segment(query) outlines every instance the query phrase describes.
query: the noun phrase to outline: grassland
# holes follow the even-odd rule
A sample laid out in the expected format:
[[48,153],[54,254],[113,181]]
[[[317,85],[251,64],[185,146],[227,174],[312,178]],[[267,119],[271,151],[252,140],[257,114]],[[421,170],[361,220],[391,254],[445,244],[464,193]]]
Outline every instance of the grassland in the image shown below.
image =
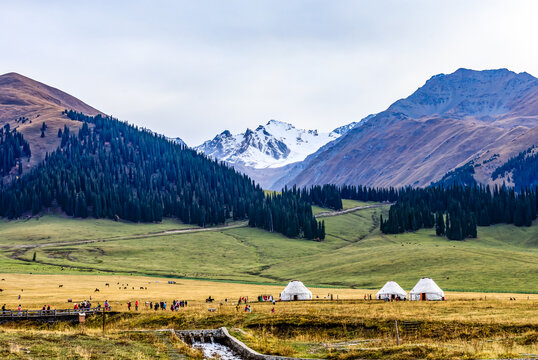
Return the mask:
[[[538,295],[458,293],[447,293],[448,302],[382,302],[361,300],[364,294],[373,294],[372,290],[312,288],[316,302],[276,303],[276,313],[271,312],[273,305],[269,303],[251,303],[252,313],[237,311],[234,300],[241,295],[252,299],[261,294],[278,294],[283,286],[246,284],[177,279],[175,284],[168,284],[168,278],[107,275],[40,275],[2,274],[4,291],[1,296],[10,309],[21,301],[25,308],[38,308],[44,303],[56,308],[68,307],[67,297],[77,301],[91,297],[94,304],[108,300],[119,313],[108,318],[106,336],[102,336],[100,318],[89,318],[83,333],[80,325],[63,323],[50,325],[24,322],[5,324],[0,327],[0,341],[4,358],[34,357],[96,359],[107,358],[166,358],[165,349],[170,346],[179,352],[190,353],[178,340],[170,339],[168,344],[150,333],[133,333],[134,328],[148,330],[165,328],[182,329],[227,327],[234,330],[234,334],[256,350],[266,353],[289,356],[343,358],[373,358],[384,357],[400,359],[422,357],[445,358],[516,357],[537,352],[536,338],[538,329]],[[173,299],[188,299],[189,306],[175,313],[149,310],[145,305],[146,301],[165,301],[169,303]],[[396,347],[394,337],[394,320],[400,321],[402,344]],[[127,311],[126,302],[138,300],[142,303],[140,311]],[[210,295],[217,299],[216,304],[205,304],[204,299]],[[330,292],[338,301],[323,300]],[[409,320],[416,324],[411,330],[405,325]],[[216,308],[217,312],[207,312],[208,308]],[[22,283],[25,287],[23,293],[19,288]],[[17,294],[22,294],[21,300],[17,300]],[[517,297],[515,302],[508,297]]]
[[[252,314],[235,308],[236,297],[245,296],[252,300],[260,294],[278,294],[284,287],[273,285],[261,285],[195,280],[175,279],[176,284],[168,284],[168,278],[116,275],[56,275],[0,274],[3,291],[0,295],[1,302],[13,309],[20,302],[24,308],[40,308],[44,303],[56,308],[71,306],[67,299],[78,301],[91,298],[94,305],[108,300],[117,314],[108,317],[105,337],[101,332],[101,318],[88,318],[83,331],[81,325],[64,323],[48,324],[21,322],[0,325],[0,355],[4,358],[130,359],[167,358],[167,352],[170,348],[195,358],[200,355],[188,349],[173,337],[166,341],[150,332],[138,333],[133,330],[213,328],[224,326],[233,329],[233,334],[259,352],[279,355],[335,359],[358,358],[392,358],[396,359],[431,358],[514,358],[538,352],[538,295],[459,293],[447,292],[447,302],[383,302],[362,300],[365,294],[374,294],[372,290],[332,288],[311,288],[316,300],[308,302],[277,303],[272,314],[272,304],[252,302]],[[177,312],[148,310],[145,301],[165,301],[169,304],[172,299],[187,299],[190,305]],[[138,300],[142,303],[140,311],[127,311],[126,302]],[[401,344],[397,347],[394,336],[394,320],[399,320]],[[217,300],[209,305],[203,300],[210,295]],[[337,301],[328,301],[328,294],[332,294]],[[216,312],[209,312],[208,308],[217,308]],[[414,327],[406,326],[411,321]]]
[[[479,228],[479,238],[460,242],[434,236],[433,229],[398,235],[383,235],[378,230],[378,217],[387,207],[363,210],[338,216],[324,218],[328,237],[322,242],[288,239],[280,235],[246,227],[207,230],[195,228],[169,220],[159,224],[136,224],[98,220],[75,220],[57,216],[46,216],[36,219],[0,223],[0,264],[3,272],[68,274],[73,273],[150,275],[274,284],[284,284],[292,278],[298,278],[309,285],[363,288],[378,288],[391,278],[409,290],[421,276],[431,276],[443,289],[461,291],[538,293],[538,223],[527,229],[504,225]],[[348,201],[346,207],[362,206],[359,202]]]
[[[252,348],[263,353],[310,358],[348,359],[365,358],[411,359],[420,358],[444,359],[515,358],[538,354],[538,223],[528,228],[500,225],[479,229],[479,238],[456,243],[436,236],[431,229],[399,235],[383,235],[378,230],[378,218],[388,207],[378,207],[326,218],[327,238],[322,242],[288,239],[280,235],[246,227],[243,223],[234,223],[225,228],[202,229],[167,220],[159,224],[136,224],[103,220],[76,220],[56,215],[0,223],[0,303],[14,310],[19,303],[26,309],[39,309],[45,304],[57,309],[73,306],[66,300],[81,301],[90,298],[94,305],[108,300],[117,314],[108,318],[106,335],[102,336],[99,319],[89,318],[84,330],[77,324],[45,324],[21,322],[0,325],[0,357],[10,359],[28,358],[95,359],[164,359],[174,352],[201,359],[201,354],[189,348],[174,336],[133,330],[212,328],[227,326],[239,338]],[[371,295],[388,280],[396,280],[408,291],[421,276],[431,276],[446,291],[447,302],[402,302],[388,303],[362,300],[365,295]],[[298,278],[311,287],[315,300],[307,303],[277,303],[275,314],[269,303],[252,303],[252,314],[237,310],[233,303],[240,295],[254,299],[261,294],[279,295],[288,279]],[[189,300],[189,306],[176,313],[149,311],[146,302],[165,301],[169,303],[174,299]],[[394,320],[400,321],[400,346],[394,343]],[[141,302],[140,312],[127,311],[126,302]],[[356,202],[346,202],[345,208],[367,205]],[[216,304],[205,304],[208,295],[218,300]],[[318,214],[328,209],[314,208]],[[329,301],[330,294],[339,301]],[[217,312],[207,312],[211,306]]]

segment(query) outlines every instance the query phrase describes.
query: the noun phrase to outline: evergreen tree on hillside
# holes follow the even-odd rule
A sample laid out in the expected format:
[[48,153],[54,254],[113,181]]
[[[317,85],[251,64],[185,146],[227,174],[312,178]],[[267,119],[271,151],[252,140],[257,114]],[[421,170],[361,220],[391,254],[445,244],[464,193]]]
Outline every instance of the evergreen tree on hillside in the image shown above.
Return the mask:
[[7,176],[16,165],[18,167],[17,171],[20,176],[22,173],[22,159],[25,158],[29,160],[31,156],[31,151],[28,142],[25,140],[23,135],[15,130],[11,130],[9,124],[7,124],[2,128],[0,128],[0,177]]
[[436,214],[436,235],[439,236],[444,236],[445,234],[445,226],[444,217],[442,213],[438,211]]
[[[388,218],[384,219],[380,227],[383,233],[400,233],[406,231],[414,231],[418,228],[425,228],[430,225],[431,217],[435,213],[436,234],[442,236],[441,224],[442,214],[446,214],[445,233],[448,239],[458,240],[477,237],[477,225],[484,226],[500,223],[512,223],[518,226],[530,226],[537,217],[538,209],[538,186],[527,188],[518,193],[513,189],[495,186],[492,191],[489,186],[474,185],[470,186],[454,185],[446,187],[441,185],[424,188],[406,188],[397,190],[398,196],[398,202],[390,208]],[[421,218],[416,214],[421,213]]]
[[[84,218],[90,216],[98,218],[123,219],[135,222],[159,222],[165,217],[174,217],[188,223],[204,226],[224,223],[227,219],[240,220],[249,218],[249,225],[283,233],[288,236],[315,238],[319,236],[309,200],[302,197],[298,189],[286,190],[279,196],[265,196],[261,188],[246,176],[238,173],[232,168],[209,159],[188,148],[179,146],[164,137],[117,120],[100,115],[93,117],[72,111],[64,111],[70,119],[83,122],[78,134],[72,134],[67,126],[57,132],[61,139],[60,149],[47,155],[44,162],[27,174],[0,189],[0,215],[10,218],[17,218],[27,211],[35,214],[43,209],[58,206],[69,216]],[[0,154],[5,154],[5,171],[9,172],[16,160],[28,147],[24,146],[22,135],[14,135],[7,126],[2,131]],[[44,123],[42,133],[47,128]]]

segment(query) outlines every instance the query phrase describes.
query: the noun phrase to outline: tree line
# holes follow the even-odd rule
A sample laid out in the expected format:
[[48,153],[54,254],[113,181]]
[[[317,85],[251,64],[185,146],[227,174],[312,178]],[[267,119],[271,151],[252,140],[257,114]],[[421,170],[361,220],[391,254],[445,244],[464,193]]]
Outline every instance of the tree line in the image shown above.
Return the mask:
[[[57,133],[61,140],[61,145],[55,152],[46,155],[44,162],[20,178],[2,186],[0,190],[0,215],[11,219],[19,217],[28,212],[35,214],[47,208],[58,207],[68,215],[83,218],[90,216],[97,218],[123,219],[135,222],[159,222],[165,217],[177,218],[186,223],[202,226],[221,224],[228,220],[241,220],[271,211],[274,220],[270,229],[292,237],[319,238],[322,232],[313,230],[321,227],[312,216],[310,203],[296,191],[285,191],[281,197],[265,196],[264,191],[249,178],[223,163],[219,163],[171,141],[162,136],[107,116],[90,116],[67,109],[64,113],[71,119],[84,122],[76,135],[66,127]],[[256,220],[251,221],[252,226],[267,228],[266,221]]]
[[340,186],[332,184],[326,184],[324,185],[315,185],[308,188],[303,188],[301,196],[313,204],[322,207],[337,210],[342,210],[343,206],[342,199],[356,200],[361,201],[388,202],[393,202],[398,199],[400,190],[395,188],[378,188],[363,186],[344,185]]
[[325,239],[325,225],[324,221],[318,222],[313,215],[311,204],[311,195],[308,191],[304,189],[300,191],[294,187],[290,189],[285,188],[279,193],[274,192],[266,196],[265,201],[260,201],[249,211],[249,226],[259,227],[272,232],[274,231],[279,232],[289,237],[303,237],[307,239],[315,239],[320,241]]
[[398,202],[390,207],[388,219],[384,220],[381,216],[380,228],[383,233],[394,234],[409,231],[415,231],[421,228],[431,228],[435,226],[437,235],[446,237],[452,240],[461,240],[468,237],[472,238],[477,236],[477,226],[487,226],[500,223],[513,224],[517,226],[531,226],[533,220],[537,219],[538,207],[538,186],[524,189],[518,193],[513,189],[502,186],[495,186],[492,191],[490,186],[475,185],[469,186],[457,185],[447,186],[440,185],[424,188],[407,188],[399,190]]

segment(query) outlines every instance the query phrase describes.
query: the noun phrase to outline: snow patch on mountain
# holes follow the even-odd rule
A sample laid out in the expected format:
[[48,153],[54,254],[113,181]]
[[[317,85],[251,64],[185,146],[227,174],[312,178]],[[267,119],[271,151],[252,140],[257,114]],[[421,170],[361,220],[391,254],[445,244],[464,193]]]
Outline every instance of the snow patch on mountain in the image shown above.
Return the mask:
[[338,128],[328,133],[323,133],[313,130],[297,129],[291,124],[271,119],[266,125],[260,125],[254,130],[248,129],[243,133],[233,135],[227,130],[198,146],[194,148],[210,157],[233,164],[239,164],[257,169],[276,168],[304,160],[309,155],[315,152],[324,145],[340,137],[357,124],[355,122]]

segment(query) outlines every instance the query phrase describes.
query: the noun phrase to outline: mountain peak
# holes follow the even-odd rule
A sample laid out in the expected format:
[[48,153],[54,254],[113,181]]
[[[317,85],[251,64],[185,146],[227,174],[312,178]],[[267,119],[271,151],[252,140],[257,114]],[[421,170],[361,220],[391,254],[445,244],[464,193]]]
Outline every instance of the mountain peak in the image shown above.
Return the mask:
[[394,112],[399,112],[411,117],[419,118],[424,116],[439,115],[449,115],[456,118],[461,116],[476,115],[493,118],[501,115],[516,107],[521,98],[538,86],[538,79],[527,73],[516,73],[507,69],[482,70],[482,71],[461,68],[450,74],[439,74],[432,77],[421,87],[410,96],[405,99],[399,100],[390,106],[388,110]]
[[225,136],[219,135],[212,140],[203,143],[195,148],[197,150],[220,161],[225,161],[229,163],[259,169],[271,167],[278,168],[296,162],[301,161],[327,143],[337,139],[353,126],[342,126],[339,130],[328,133],[321,133],[316,130],[309,130],[299,129],[288,123],[272,119],[265,125],[260,125],[254,130],[247,128],[244,133]]
[[280,127],[290,129],[295,128],[293,125],[287,122],[271,119],[270,122],[269,120],[265,126],[270,128],[271,127]]

